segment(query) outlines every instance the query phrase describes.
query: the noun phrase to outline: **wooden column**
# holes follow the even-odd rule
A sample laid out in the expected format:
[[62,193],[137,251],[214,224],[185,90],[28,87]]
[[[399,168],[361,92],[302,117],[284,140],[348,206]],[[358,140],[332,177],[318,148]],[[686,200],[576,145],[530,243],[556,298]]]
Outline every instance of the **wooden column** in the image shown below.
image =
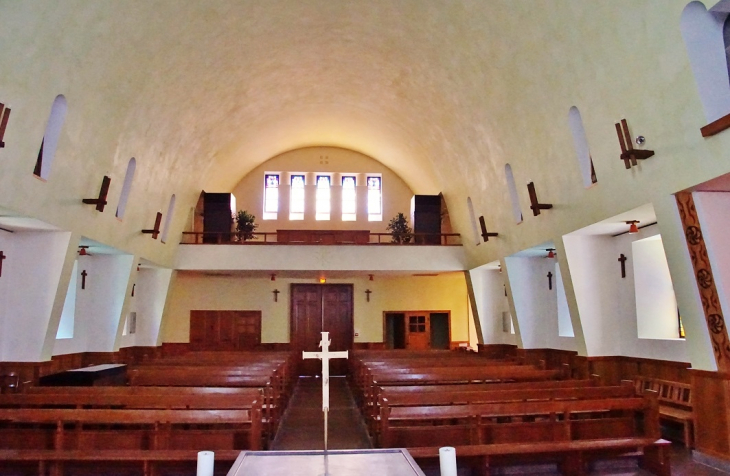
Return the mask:
[[720,303],[719,295],[714,280],[711,266],[692,194],[688,192],[675,193],[676,200],[685,235],[686,241],[694,272],[712,344],[718,371],[730,373],[730,341]]

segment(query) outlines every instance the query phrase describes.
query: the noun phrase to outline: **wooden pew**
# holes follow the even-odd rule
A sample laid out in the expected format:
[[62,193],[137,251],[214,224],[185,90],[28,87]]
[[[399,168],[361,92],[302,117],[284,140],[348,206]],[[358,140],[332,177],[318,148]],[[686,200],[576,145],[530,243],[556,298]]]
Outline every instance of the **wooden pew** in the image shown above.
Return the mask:
[[640,394],[647,391],[654,391],[657,393],[659,402],[659,419],[675,422],[681,424],[683,428],[683,437],[684,443],[687,448],[692,448],[694,445],[694,417],[693,412],[691,384],[641,376],[636,376],[634,379],[637,393]]
[[0,449],[14,451],[10,453],[4,452],[8,461],[19,461],[32,456],[25,451],[35,452],[39,462],[53,461],[51,466],[52,474],[62,475],[63,461],[68,461],[68,451],[76,452],[71,460],[78,461],[99,458],[107,451],[134,451],[148,453],[147,461],[153,458],[156,451],[185,450],[198,450],[201,446],[214,450],[261,449],[261,414],[259,409],[243,410],[159,410],[137,409],[22,409],[0,409]]
[[584,474],[586,459],[641,449],[643,456],[642,463],[645,468],[661,476],[669,475],[669,461],[665,446],[669,443],[659,438],[658,405],[655,395],[644,397],[517,402],[415,407],[381,407],[381,423],[382,447],[407,447],[416,458],[437,456],[439,446],[457,446],[457,455],[477,457],[479,474],[489,474],[489,465],[522,462],[528,457],[538,461],[558,461],[566,475]]

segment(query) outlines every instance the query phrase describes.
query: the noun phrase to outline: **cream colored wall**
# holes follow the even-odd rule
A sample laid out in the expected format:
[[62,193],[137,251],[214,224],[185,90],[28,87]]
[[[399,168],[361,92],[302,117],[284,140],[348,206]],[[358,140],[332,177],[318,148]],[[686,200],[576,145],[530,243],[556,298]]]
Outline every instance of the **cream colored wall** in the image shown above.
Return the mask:
[[[168,296],[168,302],[163,319],[162,342],[189,342],[189,310],[262,310],[262,342],[289,342],[290,283],[312,283],[312,280],[278,278],[273,283],[268,277],[254,278],[227,276],[212,276],[194,273],[176,272]],[[451,311],[451,332],[453,341],[469,341],[467,313],[467,297],[465,281],[462,273],[449,273],[433,277],[401,276],[397,277],[375,276],[374,282],[365,277],[357,277],[350,279],[328,279],[328,283],[354,283],[354,312],[355,342],[383,342],[383,311],[427,310]],[[281,291],[275,303],[272,292],[275,288]],[[365,289],[373,291],[369,303],[366,298]]]
[[[257,216],[258,232],[273,232],[279,229],[333,229],[368,230],[378,233],[386,233],[385,229],[390,219],[400,212],[409,217],[413,193],[400,177],[381,163],[356,151],[333,147],[308,147],[287,152],[270,159],[257,167],[243,178],[233,190],[236,200],[237,209],[244,209]],[[289,221],[289,173],[304,173],[306,177],[305,216],[304,220]],[[315,186],[316,174],[333,174],[331,193],[331,220],[315,220]],[[341,174],[357,175],[357,221],[343,221],[341,217]],[[280,173],[279,202],[279,211],[277,220],[263,220],[264,177],[266,173]],[[383,221],[368,221],[367,210],[367,193],[366,178],[367,174],[382,175]]]

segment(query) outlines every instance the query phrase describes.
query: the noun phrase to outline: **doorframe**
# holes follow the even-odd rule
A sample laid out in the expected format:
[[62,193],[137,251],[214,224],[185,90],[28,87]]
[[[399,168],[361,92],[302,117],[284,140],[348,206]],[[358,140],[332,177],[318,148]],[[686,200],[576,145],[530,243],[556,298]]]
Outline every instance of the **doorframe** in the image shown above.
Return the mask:
[[[428,331],[430,332],[430,315],[433,313],[444,313],[448,315],[449,348],[452,342],[451,317],[451,310],[433,310],[387,310],[382,312],[382,327],[383,331],[382,336],[382,343],[387,346],[387,323],[386,316],[387,314],[396,313],[404,314],[406,320],[409,314],[424,313],[428,315],[429,319],[429,327]],[[406,322],[406,334],[408,334],[408,322]]]

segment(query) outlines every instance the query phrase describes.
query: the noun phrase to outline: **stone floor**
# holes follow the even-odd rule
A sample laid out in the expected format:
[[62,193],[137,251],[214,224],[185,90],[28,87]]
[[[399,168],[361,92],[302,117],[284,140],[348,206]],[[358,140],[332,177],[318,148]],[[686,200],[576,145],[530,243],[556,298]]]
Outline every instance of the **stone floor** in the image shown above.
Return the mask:
[[[321,409],[321,378],[300,378],[285,414],[272,448],[276,450],[323,450],[323,419]],[[345,377],[332,377],[330,382],[329,449],[356,449],[371,448],[371,444],[364,424],[353,399]],[[672,476],[725,476],[729,474],[693,461],[691,453],[680,444],[675,444],[671,448]],[[635,458],[625,460],[599,462],[589,474],[598,476],[642,476],[651,474],[638,469]],[[560,474],[553,465],[511,467],[493,470],[492,474],[546,476],[556,476]],[[438,468],[424,467],[424,472],[429,476],[439,476]],[[460,468],[459,476],[468,476],[470,472],[465,468]]]

